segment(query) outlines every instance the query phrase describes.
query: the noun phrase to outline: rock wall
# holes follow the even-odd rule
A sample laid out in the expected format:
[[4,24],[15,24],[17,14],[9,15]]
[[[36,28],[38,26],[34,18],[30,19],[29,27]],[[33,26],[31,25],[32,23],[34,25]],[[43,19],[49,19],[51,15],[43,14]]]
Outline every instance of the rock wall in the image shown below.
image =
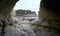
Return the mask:
[[5,35],[3,35],[4,33],[4,29],[6,25],[11,24],[10,20],[11,18],[11,12],[13,8],[18,0],[0,0],[0,35],[3,36]]
[[[41,21],[42,22],[40,26],[45,27],[43,28],[48,28],[49,32],[53,29],[53,31],[56,30],[57,32],[58,33],[54,32],[54,34],[51,34],[51,36],[55,36],[53,35],[58,36],[59,36],[60,28],[59,29],[60,25],[60,6],[59,8],[60,1],[58,0],[41,0],[40,4],[40,8],[38,9],[40,9],[39,13],[39,17]],[[47,31],[46,30],[46,32],[47,32]],[[52,33],[52,32],[51,31],[51,33]],[[57,34],[58,35],[56,35],[56,34]],[[49,35],[49,36],[50,36],[50,35]]]
[[[53,0],[54,1],[51,0],[47,1],[47,0],[46,1],[42,0],[41,1],[40,7],[39,16],[40,20],[44,20],[48,22],[47,23],[51,26],[49,27],[52,27],[56,29],[60,30],[59,26],[60,28],[60,12],[59,14],[60,10],[59,9],[60,9],[59,4],[60,2],[59,0],[55,0],[57,1]],[[59,3],[57,3],[58,1]],[[49,6],[49,4],[50,4],[50,5]],[[55,5],[54,6],[54,4],[55,4]],[[58,4],[58,5],[57,6],[57,4]],[[57,9],[56,10],[56,8],[57,8]],[[59,8],[58,8],[58,7],[59,7]]]
[[[4,19],[4,20],[8,18],[12,15],[10,14],[13,8],[18,0],[0,0],[0,16],[1,16],[0,20],[3,20]],[[4,18],[6,18],[4,19]]]

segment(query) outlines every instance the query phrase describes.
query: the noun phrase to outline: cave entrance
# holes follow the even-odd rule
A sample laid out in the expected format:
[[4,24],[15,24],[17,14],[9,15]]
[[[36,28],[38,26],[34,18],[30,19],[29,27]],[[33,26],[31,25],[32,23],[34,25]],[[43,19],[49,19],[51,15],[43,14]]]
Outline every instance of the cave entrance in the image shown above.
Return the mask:
[[[23,20],[29,20],[29,22],[32,18],[32,21],[35,20],[39,19],[38,18],[38,14],[39,8],[40,0],[19,0],[16,4],[13,10],[17,11],[16,12],[16,17],[18,17],[18,19]],[[24,17],[23,18],[23,16],[24,16]]]

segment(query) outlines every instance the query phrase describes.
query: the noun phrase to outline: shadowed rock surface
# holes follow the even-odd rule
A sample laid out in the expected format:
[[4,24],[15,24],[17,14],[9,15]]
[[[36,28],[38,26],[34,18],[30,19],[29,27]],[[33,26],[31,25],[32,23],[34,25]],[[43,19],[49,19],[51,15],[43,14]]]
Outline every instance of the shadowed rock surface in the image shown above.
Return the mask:
[[[0,34],[1,36],[5,36],[3,35],[4,34],[5,27],[6,25],[11,24],[10,19],[11,19],[11,12],[13,8],[18,0],[0,0],[0,21],[1,22],[0,25],[1,25],[0,27],[1,27],[1,31],[0,31]],[[10,22],[10,23],[9,22]]]
[[[41,21],[42,22],[40,26],[41,26],[45,28],[45,27],[48,28],[50,30],[49,32],[53,29],[55,29],[53,30],[54,31],[54,34],[51,34],[51,36],[59,36],[59,33],[60,33],[60,28],[59,27],[60,27],[60,7],[59,7],[60,6],[59,4],[60,4],[60,0],[41,0],[41,2],[40,2],[41,4],[40,5],[39,17]],[[46,24],[46,25],[42,25],[42,24]],[[57,31],[57,33],[54,30],[56,30]],[[48,26],[48,25],[50,25]],[[55,33],[56,33],[56,34]],[[57,34],[57,35],[56,35]],[[50,35],[49,36],[50,36]]]

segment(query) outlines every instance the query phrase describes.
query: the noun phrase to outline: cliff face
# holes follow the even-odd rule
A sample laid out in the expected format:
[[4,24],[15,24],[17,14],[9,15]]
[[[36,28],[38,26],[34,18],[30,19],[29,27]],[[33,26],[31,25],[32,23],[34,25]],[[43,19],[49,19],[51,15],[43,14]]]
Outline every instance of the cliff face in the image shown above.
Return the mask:
[[27,10],[19,9],[21,10],[16,10],[16,16],[20,16],[29,17],[37,17],[37,15],[35,11]]

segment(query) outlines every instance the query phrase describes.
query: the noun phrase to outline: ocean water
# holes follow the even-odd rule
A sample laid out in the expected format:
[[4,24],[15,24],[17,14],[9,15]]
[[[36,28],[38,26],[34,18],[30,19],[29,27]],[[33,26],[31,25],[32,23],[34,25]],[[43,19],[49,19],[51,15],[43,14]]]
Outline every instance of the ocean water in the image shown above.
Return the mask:
[[[60,35],[56,33],[58,32],[52,29],[49,31],[48,32],[48,28],[39,27],[34,25],[28,24],[27,22],[25,23],[21,23],[18,19],[18,23],[14,24],[16,23],[13,24],[15,25],[9,26],[10,25],[6,26],[5,31],[5,36],[58,36]],[[15,21],[17,19],[12,19]]]
[[[21,18],[19,17],[16,18],[12,17],[12,22],[15,24],[11,26],[7,25],[9,26],[6,26],[5,31],[6,32],[5,36],[36,36],[35,31],[34,33],[33,29],[30,24],[29,25],[26,21],[22,21],[27,23],[24,23],[20,22],[20,19],[17,20],[17,18]],[[14,23],[16,21],[19,23]]]

